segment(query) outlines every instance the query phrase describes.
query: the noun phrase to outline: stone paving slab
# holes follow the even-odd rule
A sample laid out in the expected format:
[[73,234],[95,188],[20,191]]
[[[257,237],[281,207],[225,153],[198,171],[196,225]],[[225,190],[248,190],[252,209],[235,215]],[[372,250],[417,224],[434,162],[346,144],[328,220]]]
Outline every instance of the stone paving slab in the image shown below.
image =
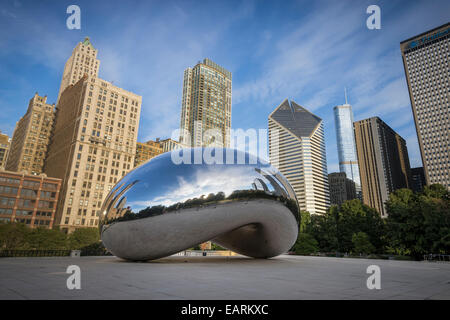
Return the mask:
[[[283,255],[269,260],[254,259],[240,256],[222,257],[218,256],[202,257],[190,257],[174,256],[144,263],[127,262],[114,257],[88,257],[72,258],[68,257],[0,258],[0,299],[222,299],[226,300],[245,299],[423,299],[450,299],[450,263],[379,260],[294,256]],[[369,265],[378,265],[381,270],[381,290],[369,290],[365,284],[369,275],[365,271]],[[69,276],[66,272],[68,265],[78,265],[81,270],[81,290],[67,290],[66,282]]]

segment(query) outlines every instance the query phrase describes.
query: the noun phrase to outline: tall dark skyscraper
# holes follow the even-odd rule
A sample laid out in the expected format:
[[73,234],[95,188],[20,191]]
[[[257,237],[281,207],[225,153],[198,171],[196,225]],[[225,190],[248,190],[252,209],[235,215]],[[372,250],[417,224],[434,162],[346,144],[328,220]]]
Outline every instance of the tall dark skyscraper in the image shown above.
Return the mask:
[[346,173],[344,172],[335,172],[328,175],[329,188],[330,198],[330,205],[342,205],[345,201],[357,198],[356,186],[355,182],[351,179],[347,178]]
[[361,178],[363,202],[373,208],[377,209],[380,213],[382,217],[386,216],[384,204],[388,199],[389,193],[401,188],[409,188],[411,175],[408,154],[405,140],[378,117],[374,117],[367,119],[354,122],[356,145]]
[[415,192],[421,192],[425,186],[426,184],[425,176],[423,167],[418,167],[416,168],[411,168],[411,189]]
[[450,109],[449,96],[449,59],[450,23],[441,26],[401,42],[400,45],[412,108],[426,180],[428,184],[439,183],[450,189],[450,126],[449,113]]

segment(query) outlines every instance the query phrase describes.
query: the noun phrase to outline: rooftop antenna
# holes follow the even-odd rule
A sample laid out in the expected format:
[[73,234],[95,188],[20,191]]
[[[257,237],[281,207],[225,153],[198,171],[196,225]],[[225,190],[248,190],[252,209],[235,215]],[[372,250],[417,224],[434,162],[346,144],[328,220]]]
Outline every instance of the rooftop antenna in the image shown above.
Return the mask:
[[345,86],[344,90],[345,94],[345,104],[348,104],[347,95],[347,91]]

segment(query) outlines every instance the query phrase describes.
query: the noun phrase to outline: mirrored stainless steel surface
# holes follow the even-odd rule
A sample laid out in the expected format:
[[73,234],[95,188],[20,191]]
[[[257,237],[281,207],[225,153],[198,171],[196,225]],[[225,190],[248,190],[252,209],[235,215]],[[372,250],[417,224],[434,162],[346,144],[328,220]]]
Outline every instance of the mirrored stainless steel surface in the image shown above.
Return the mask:
[[276,256],[289,250],[296,240],[299,220],[299,211],[294,192],[285,178],[269,164],[245,152],[223,148],[196,148],[175,150],[158,156],[141,165],[130,172],[117,183],[104,201],[100,226],[101,237],[105,247],[118,257],[130,260],[150,260],[167,256],[195,246],[209,240],[235,252],[257,258],[266,258]]

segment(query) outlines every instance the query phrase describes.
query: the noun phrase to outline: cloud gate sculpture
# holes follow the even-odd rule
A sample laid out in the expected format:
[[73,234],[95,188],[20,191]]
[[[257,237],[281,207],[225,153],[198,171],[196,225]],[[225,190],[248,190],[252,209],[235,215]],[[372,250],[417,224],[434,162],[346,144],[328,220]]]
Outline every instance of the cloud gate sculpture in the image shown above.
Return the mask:
[[299,218],[299,209],[293,189],[284,177],[269,164],[245,152],[227,148],[193,148],[176,150],[162,154],[137,167],[122,178],[109,193],[103,204],[100,230],[103,243],[110,252],[120,258],[136,261],[150,260],[168,256],[193,247],[203,242],[210,241],[235,252],[255,258],[270,258],[285,252],[291,248],[297,238]]

